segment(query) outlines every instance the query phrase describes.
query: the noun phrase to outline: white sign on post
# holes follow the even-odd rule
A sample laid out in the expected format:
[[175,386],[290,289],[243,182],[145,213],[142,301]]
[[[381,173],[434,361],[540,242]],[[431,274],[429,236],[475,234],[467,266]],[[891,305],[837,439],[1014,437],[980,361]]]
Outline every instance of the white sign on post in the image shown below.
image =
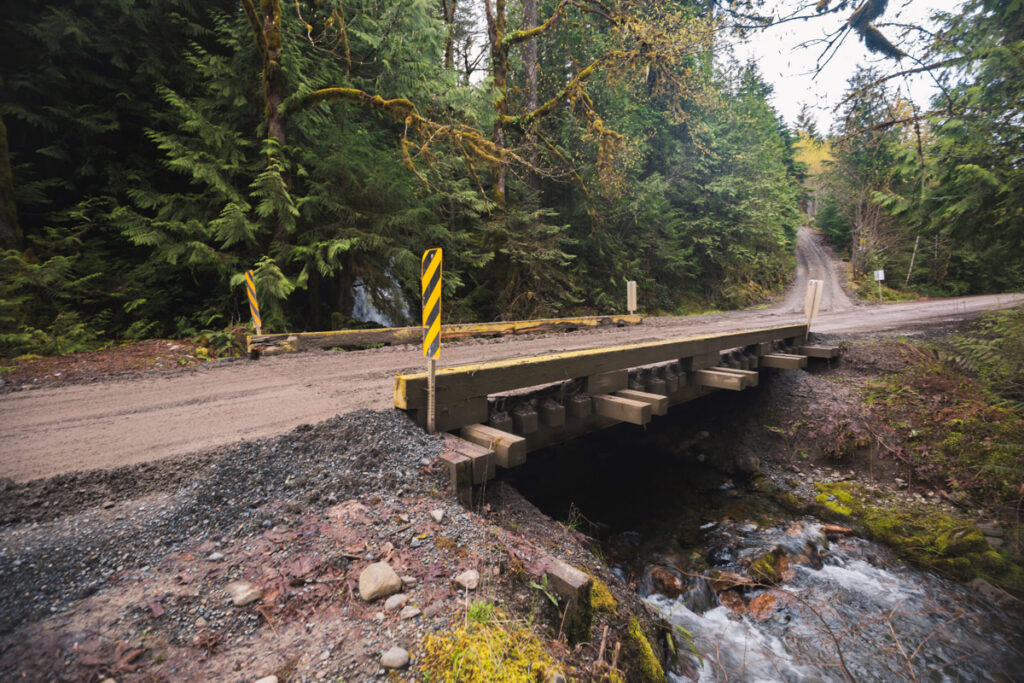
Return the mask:
[[630,315],[634,314],[637,308],[637,285],[636,281],[627,281],[627,310]]
[[885,275],[884,270],[874,270],[874,280],[879,282],[885,280]]

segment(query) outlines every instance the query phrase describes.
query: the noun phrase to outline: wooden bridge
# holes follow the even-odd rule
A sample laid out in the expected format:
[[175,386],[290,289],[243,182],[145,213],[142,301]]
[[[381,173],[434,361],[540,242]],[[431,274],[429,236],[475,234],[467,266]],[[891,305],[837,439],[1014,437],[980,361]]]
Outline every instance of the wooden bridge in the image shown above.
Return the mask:
[[[670,406],[689,401],[717,390],[740,391],[758,384],[762,369],[796,370],[807,367],[808,357],[829,359],[838,356],[839,347],[806,345],[808,325],[797,325],[595,349],[439,369],[436,376],[436,429],[457,433],[462,440],[456,451],[445,455],[455,490],[463,503],[471,504],[473,488],[494,477],[497,468],[512,468],[524,463],[529,452],[623,422],[645,426],[656,416],[666,415]],[[394,404],[422,426],[427,426],[428,380],[426,372],[395,377]]]

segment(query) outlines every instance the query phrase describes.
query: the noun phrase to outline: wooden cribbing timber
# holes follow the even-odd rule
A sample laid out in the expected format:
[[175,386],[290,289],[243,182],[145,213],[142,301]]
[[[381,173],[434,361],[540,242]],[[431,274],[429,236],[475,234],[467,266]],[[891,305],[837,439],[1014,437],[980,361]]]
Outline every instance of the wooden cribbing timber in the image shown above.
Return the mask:
[[[720,390],[740,391],[758,385],[762,368],[793,370],[807,367],[809,357],[831,359],[839,355],[838,346],[804,345],[808,330],[804,324],[715,335],[593,349],[439,369],[436,374],[437,430],[456,432],[467,447],[455,450],[468,454],[472,444],[500,469],[522,465],[530,452],[623,422],[642,425],[668,412],[668,407]],[[427,402],[427,373],[395,376],[394,404],[423,427]],[[472,500],[471,481],[478,485],[482,463],[474,468],[469,458],[449,458],[453,486],[461,501]]]
[[[423,327],[409,327],[385,328],[280,334],[247,335],[247,352],[252,356],[342,347],[353,347],[379,345],[420,344],[423,337]],[[442,325],[441,335],[444,342],[474,337],[488,337],[509,335],[575,331],[582,328],[637,325],[642,323],[643,317],[639,315],[611,315],[502,322],[454,324]]]

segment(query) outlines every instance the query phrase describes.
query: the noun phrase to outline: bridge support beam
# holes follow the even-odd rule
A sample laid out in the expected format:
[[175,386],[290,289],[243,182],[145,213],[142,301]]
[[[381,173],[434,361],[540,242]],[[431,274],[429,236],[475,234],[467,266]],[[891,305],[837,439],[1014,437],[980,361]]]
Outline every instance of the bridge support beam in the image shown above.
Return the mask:
[[643,426],[651,421],[651,403],[605,394],[592,397],[595,413],[599,416]]

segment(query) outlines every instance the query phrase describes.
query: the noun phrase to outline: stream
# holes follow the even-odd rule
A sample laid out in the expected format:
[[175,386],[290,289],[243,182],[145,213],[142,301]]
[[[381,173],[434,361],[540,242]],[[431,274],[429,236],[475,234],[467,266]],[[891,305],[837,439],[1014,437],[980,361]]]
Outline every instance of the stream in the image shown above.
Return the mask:
[[514,482],[523,494],[548,514],[600,541],[601,551],[617,577],[634,589],[674,627],[679,665],[669,675],[671,681],[764,681],[845,680],[1024,681],[1024,619],[986,603],[958,583],[903,563],[883,547],[813,517],[794,515],[745,485],[742,477],[731,477],[708,466],[694,449],[659,448],[659,439],[638,441],[633,434],[608,429],[601,440],[586,440],[530,463]]

